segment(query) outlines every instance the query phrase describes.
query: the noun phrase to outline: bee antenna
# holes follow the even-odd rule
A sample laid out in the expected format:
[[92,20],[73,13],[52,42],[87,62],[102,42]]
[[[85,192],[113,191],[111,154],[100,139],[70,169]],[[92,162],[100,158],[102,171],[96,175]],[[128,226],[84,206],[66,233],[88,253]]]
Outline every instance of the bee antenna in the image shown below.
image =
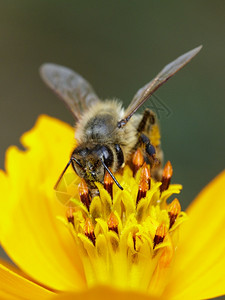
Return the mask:
[[57,187],[63,176],[67,169],[71,163],[72,162],[72,158],[71,158],[62,172],[57,181],[54,187],[54,189],[57,189]]
[[113,180],[120,189],[123,190],[123,188],[116,179],[110,170],[106,165],[102,159],[101,161],[104,167],[107,171]]

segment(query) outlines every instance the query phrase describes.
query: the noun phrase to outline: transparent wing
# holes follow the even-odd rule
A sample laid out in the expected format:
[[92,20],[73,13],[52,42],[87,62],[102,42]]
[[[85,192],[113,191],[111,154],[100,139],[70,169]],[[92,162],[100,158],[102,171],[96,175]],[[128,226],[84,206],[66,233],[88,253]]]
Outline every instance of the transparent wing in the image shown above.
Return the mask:
[[165,66],[155,78],[139,90],[138,91],[135,95],[133,99],[128,107],[125,112],[125,117],[121,120],[118,123],[118,127],[122,127],[126,125],[126,124],[132,116],[138,109],[141,105],[143,105],[158,88],[178,71],[182,68],[201,50],[202,46],[200,46],[182,55],[172,62]]
[[99,99],[91,86],[82,76],[68,68],[58,65],[50,63],[45,63],[40,68],[40,73],[41,77],[46,84],[61,98],[67,107],[72,113],[76,121],[79,120],[81,114],[91,105],[99,101]]

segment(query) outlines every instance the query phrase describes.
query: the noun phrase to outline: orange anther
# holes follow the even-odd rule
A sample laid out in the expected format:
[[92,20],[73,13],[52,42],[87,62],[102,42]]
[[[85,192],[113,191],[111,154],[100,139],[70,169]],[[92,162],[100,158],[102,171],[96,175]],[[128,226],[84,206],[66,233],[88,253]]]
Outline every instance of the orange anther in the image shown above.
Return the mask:
[[156,245],[162,242],[163,242],[164,239],[167,232],[167,228],[165,224],[161,224],[156,230],[155,236],[154,238],[154,242],[153,240],[154,244],[153,249],[154,249]]
[[83,203],[88,209],[90,204],[89,192],[87,184],[86,184],[85,180],[82,179],[78,186],[78,190],[82,204]]
[[150,188],[150,171],[146,163],[146,161],[143,165],[140,176],[140,181],[139,185],[137,198],[136,200],[136,204],[138,204],[138,203],[142,198],[146,197],[146,194],[147,192]]
[[87,235],[94,232],[94,227],[92,223],[90,218],[87,218],[85,221],[84,227],[84,231],[86,235]]
[[94,245],[95,245],[95,240],[94,227],[92,223],[90,218],[87,218],[85,221],[84,228],[84,232],[87,237],[91,240]]
[[107,223],[109,230],[112,230],[116,232],[117,234],[118,232],[118,226],[119,222],[117,217],[116,216],[113,212],[111,212],[108,218]]
[[166,190],[168,189],[170,182],[173,172],[172,166],[170,162],[171,161],[168,161],[165,166],[163,171],[162,182],[161,186],[160,187],[160,191],[161,193]]
[[141,199],[146,197],[146,194],[149,188],[149,184],[148,183],[145,179],[141,179],[140,183],[139,184],[138,192],[137,197],[136,204],[138,204],[138,203]]
[[75,209],[71,207],[69,207],[66,212],[66,215],[68,222],[73,224],[74,226],[74,215]]
[[148,184],[148,189],[150,189],[151,182],[150,181],[151,177],[150,170],[146,163],[145,161],[142,167],[141,174],[141,178],[147,182]]
[[79,193],[80,195],[87,194],[88,194],[88,188],[86,183],[84,179],[82,179],[78,186]]
[[170,219],[170,229],[175,222],[177,217],[181,210],[181,207],[178,199],[176,198],[169,204],[168,208],[168,212]]
[[112,200],[113,198],[113,184],[114,182],[112,178],[108,172],[106,171],[104,179],[104,187],[106,191],[110,194],[111,198]]
[[142,166],[144,162],[144,158],[142,153],[140,149],[138,148],[134,154],[133,155],[132,164],[133,162],[133,175],[134,177],[141,166]]
[[164,238],[167,232],[167,229],[165,224],[161,224],[156,230],[156,234],[154,234]]
[[164,167],[163,174],[163,178],[171,178],[173,173],[173,171],[172,166],[170,161],[168,161]]
[[104,184],[112,184],[114,182],[112,178],[108,172],[106,171],[104,179]]
[[168,212],[174,215],[178,215],[179,214],[181,210],[181,206],[178,199],[176,198],[169,204],[168,211]]

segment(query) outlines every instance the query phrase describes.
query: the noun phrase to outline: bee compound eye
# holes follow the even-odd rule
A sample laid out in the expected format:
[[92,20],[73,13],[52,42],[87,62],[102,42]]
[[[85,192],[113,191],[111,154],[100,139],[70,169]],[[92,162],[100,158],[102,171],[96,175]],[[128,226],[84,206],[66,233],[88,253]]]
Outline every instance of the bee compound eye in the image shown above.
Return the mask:
[[111,167],[113,163],[113,154],[112,150],[108,147],[107,146],[103,146],[102,148],[103,152],[102,151],[104,161],[107,166],[107,167]]
[[95,152],[100,159],[101,161],[102,159],[107,167],[111,167],[113,163],[113,153],[109,146],[103,145],[97,145],[94,150],[93,152]]
[[118,145],[120,144],[115,144],[114,147],[116,152],[117,160],[117,167],[118,169],[123,165],[124,161],[124,157],[123,152],[120,146]]

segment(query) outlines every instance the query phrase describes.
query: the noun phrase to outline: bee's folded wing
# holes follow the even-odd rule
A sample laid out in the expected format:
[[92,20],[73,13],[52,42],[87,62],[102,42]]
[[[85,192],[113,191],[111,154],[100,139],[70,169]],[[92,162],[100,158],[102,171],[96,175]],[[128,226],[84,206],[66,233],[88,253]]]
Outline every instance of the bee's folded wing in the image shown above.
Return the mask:
[[62,100],[66,104],[67,108],[71,111],[76,121],[78,121],[82,113],[95,103],[100,101],[98,97],[89,83],[80,75],[74,71],[66,67],[50,63],[44,63],[40,68],[40,73],[43,80]]

